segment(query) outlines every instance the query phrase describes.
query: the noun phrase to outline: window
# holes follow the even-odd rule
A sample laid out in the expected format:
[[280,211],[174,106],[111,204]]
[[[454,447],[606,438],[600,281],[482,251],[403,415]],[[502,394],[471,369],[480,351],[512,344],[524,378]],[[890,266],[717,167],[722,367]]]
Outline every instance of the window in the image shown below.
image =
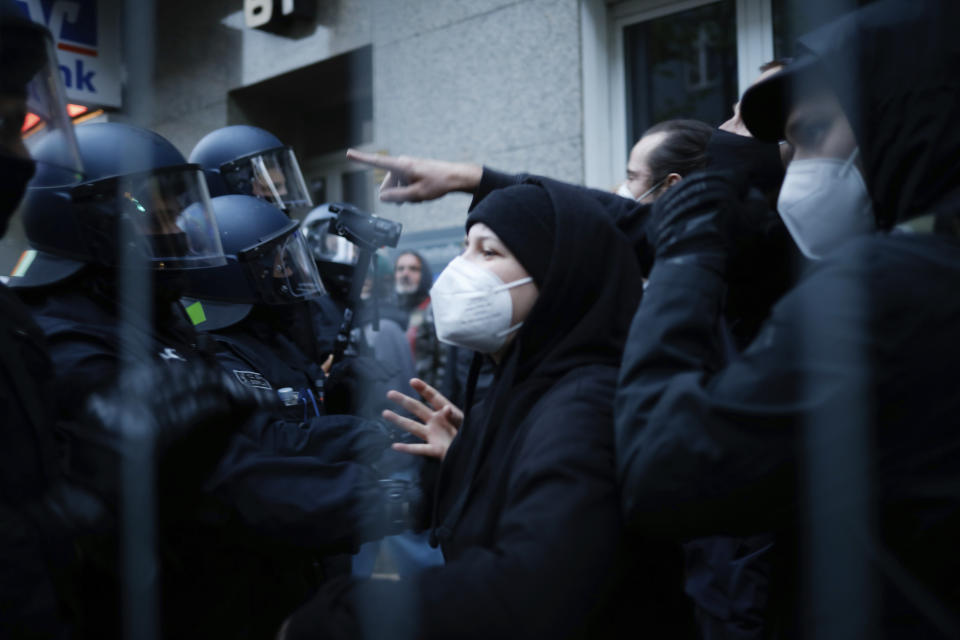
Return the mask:
[[730,116],[731,106],[738,98],[736,21],[734,0],[721,0],[706,5],[625,26],[623,34],[627,124],[626,143],[628,150],[649,126],[664,120],[676,118],[693,118],[717,125]]
[[584,127],[584,178],[587,185],[600,188],[613,188],[622,180],[628,151],[645,128],[667,118],[694,117],[716,125],[730,117],[732,105],[759,75],[759,66],[775,58],[794,55],[796,37],[872,0],[581,0],[581,24]]
[[801,4],[802,0],[621,0],[581,0],[582,71],[584,104],[584,176],[587,186],[610,188],[623,178],[627,154],[642,132],[654,123],[670,118],[691,117],[717,125],[732,115],[732,105],[759,74],[759,66],[774,58],[771,1]]

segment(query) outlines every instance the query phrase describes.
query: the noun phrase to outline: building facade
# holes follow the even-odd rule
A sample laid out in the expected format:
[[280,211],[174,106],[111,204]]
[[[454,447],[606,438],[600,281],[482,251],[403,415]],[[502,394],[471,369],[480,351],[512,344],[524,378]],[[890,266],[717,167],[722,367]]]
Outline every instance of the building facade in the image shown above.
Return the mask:
[[[717,125],[731,115],[732,106],[766,61],[789,54],[794,36],[857,3],[852,0],[308,0],[308,17],[265,29],[249,27],[251,11],[272,6],[275,13],[302,3],[289,0],[165,0],[156,3],[155,72],[152,84],[151,126],[187,154],[205,133],[228,124],[254,124],[272,131],[295,148],[316,202],[347,200],[405,224],[405,243],[429,251],[435,245],[457,241],[469,201],[466,195],[451,195],[438,202],[408,207],[378,203],[375,191],[382,175],[345,162],[344,151],[351,146],[370,151],[473,161],[509,171],[528,171],[611,190],[622,180],[628,149],[645,128],[667,117],[695,117]],[[15,230],[2,248],[3,268],[8,268],[22,240]],[[107,106],[101,119],[123,119],[131,97],[127,86],[123,106]],[[113,0],[85,0],[106,11]],[[448,246],[429,259],[439,262],[452,251]]]

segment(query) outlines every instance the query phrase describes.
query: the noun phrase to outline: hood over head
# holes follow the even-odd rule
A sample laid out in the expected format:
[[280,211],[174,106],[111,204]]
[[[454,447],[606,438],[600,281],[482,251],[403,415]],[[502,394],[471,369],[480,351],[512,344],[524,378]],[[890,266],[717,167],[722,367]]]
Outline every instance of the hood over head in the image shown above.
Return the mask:
[[[495,191],[482,201],[468,218],[467,226],[480,222],[488,222],[534,278],[539,288],[539,297],[516,337],[515,355],[507,356],[518,361],[517,380],[531,376],[555,378],[578,366],[603,363],[618,366],[629,325],[640,298],[642,280],[634,251],[625,237],[589,193],[562,183],[538,178],[527,183]],[[520,217],[512,230],[502,221]],[[539,190],[539,198],[529,194]]]
[[[499,367],[496,379],[481,408],[471,411],[458,436],[459,443],[450,449],[443,466],[454,469],[441,499],[436,501],[433,540],[443,540],[454,529],[469,498],[473,478],[496,440],[515,438],[524,419],[555,383],[578,368],[595,365],[618,367],[631,322],[642,295],[642,275],[636,255],[626,236],[620,232],[597,200],[584,189],[543,178],[530,178],[526,183],[493,192],[476,207],[467,222],[494,221],[498,235],[503,231],[516,247],[519,237],[548,244],[544,247],[519,249],[518,261],[540,261],[534,270],[542,267],[538,298]],[[510,218],[487,209],[516,206],[522,203],[524,208],[511,210],[530,219],[518,221],[516,230],[506,230],[501,222]],[[476,357],[468,386],[465,408],[470,407],[480,359]],[[531,188],[543,189],[538,198],[529,192]]]
[[760,139],[782,140],[784,125],[796,95],[825,86],[836,95],[852,127],[864,166],[864,178],[874,204],[878,227],[888,229],[901,221],[936,212],[957,196],[960,185],[960,129],[955,124],[960,111],[960,41],[956,34],[960,21],[960,4],[951,0],[881,0],[849,14],[798,39],[796,61],[747,91],[741,102],[741,114],[747,127]]
[[466,223],[467,233],[475,223],[482,223],[489,227],[504,243],[534,280],[538,287],[542,287],[551,262],[555,233],[555,219],[554,208],[547,192],[541,187],[531,184],[524,184],[492,192],[470,215]]

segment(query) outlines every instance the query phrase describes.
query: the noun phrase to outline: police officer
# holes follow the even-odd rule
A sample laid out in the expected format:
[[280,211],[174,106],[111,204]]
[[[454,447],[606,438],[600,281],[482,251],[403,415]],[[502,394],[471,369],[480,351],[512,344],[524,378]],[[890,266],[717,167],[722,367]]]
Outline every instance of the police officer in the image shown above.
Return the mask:
[[[159,378],[143,368],[123,386],[122,395],[106,394],[87,410],[76,411],[93,438],[74,440],[70,450],[75,463],[62,470],[55,427],[53,373],[41,330],[9,289],[0,284],[0,404],[4,416],[0,440],[0,638],[70,638],[73,609],[78,597],[73,573],[76,543],[91,537],[114,539],[114,513],[121,459],[119,401],[125,396],[152,412],[157,432],[157,454],[189,434],[191,424],[203,424],[205,444],[219,455],[224,439],[212,436],[222,430],[201,417],[235,417],[241,420],[252,403],[239,385],[231,385],[220,372],[203,370],[177,380]],[[67,115],[49,31],[27,19],[13,0],[1,0],[0,5],[0,231],[2,235],[37,167],[20,135],[29,135],[29,145],[52,144],[60,147],[62,164],[45,170],[62,172],[68,179],[81,171],[73,130]],[[187,477],[190,465],[202,473],[212,459],[195,454],[188,459],[178,455],[167,461]],[[82,463],[96,460],[95,467]]]
[[284,405],[293,408],[289,412],[292,419],[302,421],[325,414],[323,397],[325,372],[319,363],[308,357],[282,332],[291,315],[289,310],[324,295],[324,289],[295,220],[290,219],[274,206],[251,196],[228,195],[213,198],[212,205],[224,250],[230,258],[224,266],[189,271],[183,285],[184,305],[196,327],[214,337],[232,357],[248,363],[247,367],[263,372],[267,382],[275,389],[291,389],[282,398]]
[[[302,217],[312,204],[294,152],[271,133],[260,128],[246,125],[234,125],[211,131],[197,143],[190,155],[190,161],[202,165],[211,195],[236,194],[255,196],[280,208],[289,216]],[[387,407],[384,397],[387,390],[405,387],[409,377],[401,375],[398,367],[373,358],[374,352],[359,331],[351,335],[351,348],[347,358],[334,364],[328,386],[327,400],[334,412],[353,413],[370,418],[378,418],[381,410]],[[261,318],[291,340],[308,359],[322,364],[333,351],[338,331],[342,323],[344,311],[350,302],[338,294],[344,285],[348,289],[357,256],[355,252],[351,263],[338,270],[333,297],[326,295],[316,296],[301,304],[259,310]],[[312,222],[321,206],[311,212]],[[339,247],[349,251],[349,243]]]
[[323,283],[330,297],[339,305],[341,314],[346,305],[357,263],[358,253],[357,247],[347,239],[334,233],[333,227],[337,214],[330,209],[330,203],[325,203],[314,208],[304,219],[301,226],[301,231],[305,237]]
[[294,423],[318,418],[369,429],[371,423],[342,414],[335,420],[328,414],[345,413],[347,401],[326,395],[326,370],[306,356],[282,330],[291,314],[289,309],[327,295],[298,224],[272,205],[251,196],[231,195],[213,198],[212,205],[228,264],[186,272],[182,288],[185,308],[198,329],[209,333],[222,347],[217,357],[234,368],[247,368],[262,372],[265,384],[279,391],[288,417]]
[[[234,125],[215,130],[207,134],[196,144],[189,157],[189,161],[203,166],[211,196],[238,194],[257,197],[278,207],[291,218],[301,219],[313,205],[294,151],[265,129],[247,125]],[[294,323],[283,330],[299,344],[302,351],[316,361],[323,362],[333,350],[333,345],[343,312],[327,296],[318,296],[306,305],[289,310]]]
[[[185,373],[216,362],[212,340],[196,332],[179,301],[185,271],[222,266],[227,262],[199,167],[188,164],[169,142],[150,131],[113,122],[81,126],[76,133],[86,174],[79,185],[50,184],[52,177],[39,174],[25,204],[24,225],[36,255],[16,285],[52,344],[62,419],[75,420],[76,406],[103,385],[117,379],[127,354],[119,348],[120,329],[154,361],[172,371]],[[290,424],[274,411],[265,411],[243,425],[208,484],[208,494],[189,530],[167,537],[172,546],[165,565],[164,595],[166,634],[179,637],[204,634],[259,637],[271,631],[291,601],[302,596],[310,581],[280,570],[289,558],[279,545],[315,550],[348,549],[361,540],[376,537],[399,527],[411,499],[379,484],[378,472],[369,465],[354,464],[335,486],[326,479],[340,461],[329,447],[309,448],[313,431]],[[120,327],[119,319],[131,302],[118,295],[118,283],[124,275],[118,256],[121,245],[137,253],[152,286],[149,314],[127,314],[127,323]],[[87,604],[99,619],[108,619],[116,601],[101,587]],[[276,401],[276,391],[266,388],[261,371],[235,372],[234,378]],[[39,158],[59,159],[60,149],[45,144],[36,150]]]

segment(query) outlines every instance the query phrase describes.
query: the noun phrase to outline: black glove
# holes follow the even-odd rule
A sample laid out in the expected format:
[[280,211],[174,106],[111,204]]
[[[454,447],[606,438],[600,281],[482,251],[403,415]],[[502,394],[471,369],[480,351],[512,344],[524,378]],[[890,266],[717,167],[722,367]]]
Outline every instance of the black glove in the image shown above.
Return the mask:
[[124,430],[129,429],[149,442],[157,472],[157,493],[162,514],[169,515],[176,511],[165,508],[194,500],[199,494],[203,483],[218,463],[231,437],[260,406],[261,399],[223,370],[197,366],[178,368],[151,365],[139,366],[123,376],[115,387],[90,397],[81,422],[66,428],[66,470],[69,478],[115,504],[119,494],[122,460],[131,454],[130,439],[125,437]]
[[708,170],[731,170],[744,175],[750,185],[765,194],[770,193],[775,194],[779,191],[785,172],[778,144],[763,142],[751,137],[736,134],[718,129],[714,132],[707,146]]
[[745,187],[742,177],[726,171],[703,171],[689,175],[669,190],[654,203],[647,227],[648,236],[655,249],[655,261],[694,262],[724,274],[736,239],[741,197]]
[[795,281],[802,258],[777,212],[769,207],[764,199],[756,197],[747,200],[736,219],[733,229],[737,239],[735,250],[728,264],[726,280],[728,286],[725,308],[725,316],[738,348],[743,349],[752,341],[769,315],[775,303],[788,291]]

